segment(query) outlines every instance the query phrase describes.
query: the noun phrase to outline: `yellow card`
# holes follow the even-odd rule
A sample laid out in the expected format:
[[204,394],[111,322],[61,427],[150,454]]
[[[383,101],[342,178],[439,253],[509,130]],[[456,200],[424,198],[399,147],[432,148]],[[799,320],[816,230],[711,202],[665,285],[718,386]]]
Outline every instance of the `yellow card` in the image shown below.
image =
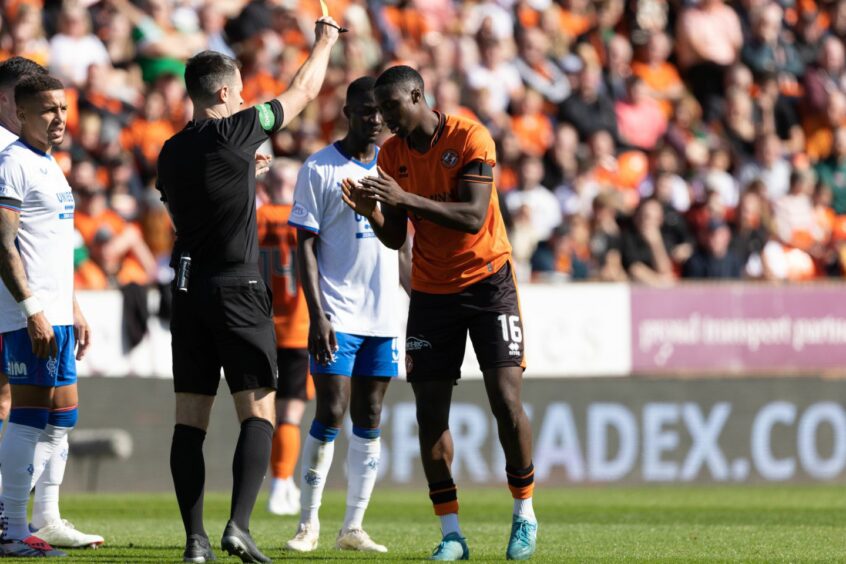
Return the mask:
[[329,10],[325,0],[320,0],[320,3],[322,12],[322,16],[325,17],[329,16]]

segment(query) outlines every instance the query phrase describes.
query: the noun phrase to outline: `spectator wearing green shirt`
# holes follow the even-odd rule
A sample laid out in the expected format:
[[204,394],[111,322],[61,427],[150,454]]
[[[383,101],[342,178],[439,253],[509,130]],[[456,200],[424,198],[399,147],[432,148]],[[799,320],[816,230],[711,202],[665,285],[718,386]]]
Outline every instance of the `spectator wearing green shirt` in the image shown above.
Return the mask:
[[830,187],[832,191],[832,207],[837,215],[846,215],[846,127],[841,127],[835,130],[833,149],[831,156],[817,164],[815,169],[819,182]]

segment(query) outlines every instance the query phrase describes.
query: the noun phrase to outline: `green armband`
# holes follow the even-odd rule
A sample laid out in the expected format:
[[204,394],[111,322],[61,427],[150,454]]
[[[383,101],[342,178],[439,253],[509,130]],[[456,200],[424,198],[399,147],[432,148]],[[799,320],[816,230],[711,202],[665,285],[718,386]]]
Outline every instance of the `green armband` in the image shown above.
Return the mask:
[[260,124],[263,130],[268,131],[268,132],[273,130],[275,125],[275,117],[273,112],[269,103],[264,103],[256,107]]

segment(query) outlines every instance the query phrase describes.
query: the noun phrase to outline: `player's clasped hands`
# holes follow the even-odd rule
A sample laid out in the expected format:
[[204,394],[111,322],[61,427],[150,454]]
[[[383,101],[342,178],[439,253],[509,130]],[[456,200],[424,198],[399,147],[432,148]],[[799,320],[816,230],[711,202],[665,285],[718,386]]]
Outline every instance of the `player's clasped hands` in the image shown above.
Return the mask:
[[378,176],[371,176],[361,179],[359,189],[363,192],[363,196],[396,207],[398,207],[402,205],[406,193],[397,183],[394,179],[377,166]]
[[356,182],[348,178],[341,181],[342,198],[346,204],[358,214],[367,218],[371,217],[375,208],[376,200],[366,194]]

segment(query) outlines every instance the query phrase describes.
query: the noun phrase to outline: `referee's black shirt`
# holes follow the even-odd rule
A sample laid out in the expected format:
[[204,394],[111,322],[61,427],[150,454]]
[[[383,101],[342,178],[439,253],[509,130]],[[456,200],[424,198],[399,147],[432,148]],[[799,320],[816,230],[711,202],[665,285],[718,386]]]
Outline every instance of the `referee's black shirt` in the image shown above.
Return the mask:
[[246,109],[227,118],[192,121],[164,144],[158,159],[158,177],[156,185],[169,209],[175,225],[176,237],[172,261],[174,267],[183,251],[188,251],[192,259],[192,272],[211,272],[226,265],[258,264],[256,213],[255,154],[259,146],[282,126],[284,109],[277,99],[268,103]]

